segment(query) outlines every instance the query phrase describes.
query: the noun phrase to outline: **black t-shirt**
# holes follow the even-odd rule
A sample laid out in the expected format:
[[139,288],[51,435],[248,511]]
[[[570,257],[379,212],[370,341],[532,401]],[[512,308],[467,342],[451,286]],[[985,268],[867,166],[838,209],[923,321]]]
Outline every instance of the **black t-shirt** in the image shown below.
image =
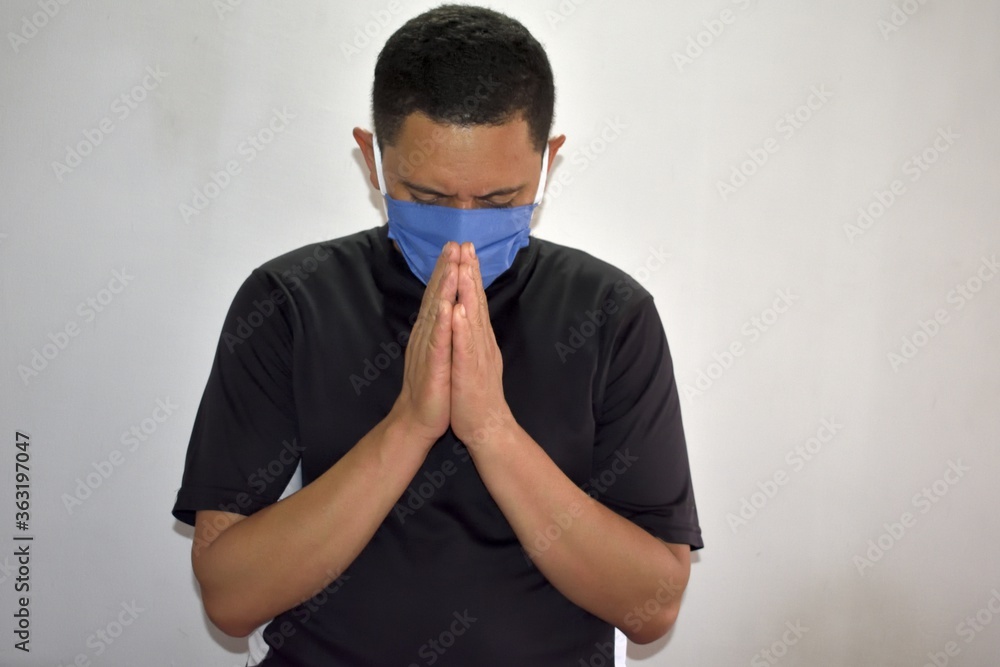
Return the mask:
[[[264,263],[245,280],[231,305],[193,429],[173,517],[193,526],[196,510],[222,510],[249,515],[278,500],[301,459],[303,486],[320,476],[387,415],[401,388],[405,346],[425,288],[391,244],[386,225],[301,248]],[[433,447],[407,490],[351,566],[316,597],[276,617],[263,632],[270,649],[263,666],[518,666],[575,667],[613,649],[613,627],[566,599],[538,570],[484,485],[466,448],[449,430]],[[665,334],[651,295],[622,271],[579,250],[532,237],[510,268],[486,288],[491,321],[503,357],[505,397],[516,420],[571,480],[614,511],[667,542],[702,546],[676,384]],[[296,553],[288,552],[288,567],[294,567]]]

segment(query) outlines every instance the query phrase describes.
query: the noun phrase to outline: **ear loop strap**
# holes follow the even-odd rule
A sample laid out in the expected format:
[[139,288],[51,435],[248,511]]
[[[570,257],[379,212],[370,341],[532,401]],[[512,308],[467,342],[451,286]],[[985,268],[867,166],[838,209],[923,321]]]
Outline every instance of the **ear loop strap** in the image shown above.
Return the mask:
[[382,198],[383,205],[386,215],[387,221],[389,217],[388,204],[386,200],[387,194],[385,181],[383,171],[382,159],[377,137],[373,132],[373,146],[377,177]]
[[381,153],[379,147],[377,136],[373,134],[373,142],[374,154],[377,176],[380,190],[383,195],[387,194],[383,171]]
[[537,206],[542,200],[544,193],[547,179],[549,151],[549,145],[547,141],[542,158],[541,172],[538,189],[534,203]]

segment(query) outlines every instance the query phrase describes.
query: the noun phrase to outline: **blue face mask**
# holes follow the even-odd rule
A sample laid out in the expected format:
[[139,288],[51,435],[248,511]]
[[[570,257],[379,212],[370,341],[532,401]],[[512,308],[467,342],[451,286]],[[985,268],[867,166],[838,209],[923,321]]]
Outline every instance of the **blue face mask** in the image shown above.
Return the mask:
[[373,137],[375,160],[380,189],[384,198],[388,220],[388,237],[396,241],[411,271],[426,285],[429,280],[444,245],[449,241],[473,242],[479,262],[484,288],[488,286],[500,275],[512,266],[518,250],[528,245],[531,219],[534,211],[541,201],[545,186],[549,150],[546,144],[537,195],[534,204],[508,208],[461,209],[451,207],[402,201],[391,198],[387,194],[377,137]]

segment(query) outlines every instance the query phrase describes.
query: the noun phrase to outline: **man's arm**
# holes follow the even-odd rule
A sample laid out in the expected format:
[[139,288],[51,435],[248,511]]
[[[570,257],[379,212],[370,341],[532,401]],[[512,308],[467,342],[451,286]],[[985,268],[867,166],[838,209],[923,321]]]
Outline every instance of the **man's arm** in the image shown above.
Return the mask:
[[679,612],[681,595],[687,584],[690,571],[690,545],[665,543],[595,500],[568,478],[542,449],[511,417],[505,428],[499,428],[468,449],[485,484],[536,566],[559,591],[574,603],[622,630],[632,642],[643,644],[657,640],[670,630]]
[[[664,635],[674,623],[690,573],[690,545],[665,543],[590,497],[573,483],[515,420],[503,395],[502,357],[490,324],[487,302],[473,248],[467,243],[462,249],[459,277],[459,299],[453,315],[452,427],[457,437],[465,442],[484,483],[533,561],[556,588],[579,606],[621,629],[632,642],[649,643]],[[546,538],[547,546],[543,551],[534,546],[540,535]]]
[[207,615],[220,629],[232,636],[245,636],[271,618],[306,601],[341,575],[361,552],[419,470],[431,446],[448,428],[450,417],[450,362],[452,351],[451,312],[457,288],[457,245],[453,244],[441,256],[427,289],[405,353],[403,387],[390,413],[324,474],[292,495],[247,517],[218,511],[198,511],[191,563],[200,585]]
[[[192,551],[192,564],[202,592],[203,604],[210,619],[229,636],[245,636],[276,615],[303,603],[340,576],[366,545],[421,466],[428,446],[409,435],[403,422],[392,415],[378,424],[330,469],[296,493],[247,517],[214,511],[197,511],[195,539]],[[227,518],[234,522],[219,534],[216,526],[225,525]]]

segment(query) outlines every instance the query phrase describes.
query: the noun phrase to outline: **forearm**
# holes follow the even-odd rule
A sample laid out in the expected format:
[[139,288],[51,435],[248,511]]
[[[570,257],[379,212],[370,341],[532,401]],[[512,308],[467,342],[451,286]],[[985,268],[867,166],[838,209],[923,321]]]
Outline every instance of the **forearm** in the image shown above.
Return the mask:
[[195,572],[199,581],[206,610],[219,627],[235,635],[245,635],[271,618],[311,598],[341,575],[365,547],[419,469],[427,453],[427,444],[414,442],[403,424],[391,415],[377,425],[325,473],[299,491],[229,527],[195,558]]
[[[624,631],[633,641],[644,643],[654,640],[669,630],[676,616],[689,572],[686,562],[682,564],[666,544],[589,496],[568,478],[529,435],[514,422],[508,428],[498,429],[490,439],[470,448],[481,477],[534,563],[554,586],[574,603]],[[655,614],[647,613],[650,606],[657,608]]]

